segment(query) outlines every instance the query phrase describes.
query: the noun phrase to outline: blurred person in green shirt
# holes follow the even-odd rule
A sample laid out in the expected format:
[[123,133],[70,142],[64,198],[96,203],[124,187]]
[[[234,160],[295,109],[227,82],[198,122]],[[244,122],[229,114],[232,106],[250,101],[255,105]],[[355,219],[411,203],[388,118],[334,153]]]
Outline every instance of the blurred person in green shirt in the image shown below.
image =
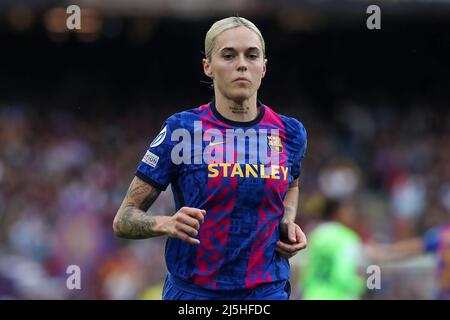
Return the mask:
[[323,220],[318,226],[313,229],[308,238],[308,248],[306,251],[306,265],[300,270],[299,283],[299,288],[301,288],[301,295],[303,299],[344,300],[359,299],[365,290],[365,281],[359,274],[359,270],[362,245],[361,237],[350,227],[354,221],[355,213],[355,209],[352,203],[344,200],[326,199],[322,215]]

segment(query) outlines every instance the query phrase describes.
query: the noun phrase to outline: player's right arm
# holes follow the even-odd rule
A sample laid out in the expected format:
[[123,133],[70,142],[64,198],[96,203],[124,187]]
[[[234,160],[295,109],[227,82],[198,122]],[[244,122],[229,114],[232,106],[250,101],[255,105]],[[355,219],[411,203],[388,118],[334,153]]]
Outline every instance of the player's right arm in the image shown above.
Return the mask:
[[164,235],[175,237],[192,244],[199,244],[199,240],[194,238],[198,233],[200,226],[204,220],[205,210],[187,207],[183,207],[176,213],[172,216],[152,216],[146,212],[158,197],[161,191],[155,187],[147,183],[138,177],[134,177],[132,181],[125,197],[114,219],[113,225],[113,229],[116,236],[129,239],[144,239]]

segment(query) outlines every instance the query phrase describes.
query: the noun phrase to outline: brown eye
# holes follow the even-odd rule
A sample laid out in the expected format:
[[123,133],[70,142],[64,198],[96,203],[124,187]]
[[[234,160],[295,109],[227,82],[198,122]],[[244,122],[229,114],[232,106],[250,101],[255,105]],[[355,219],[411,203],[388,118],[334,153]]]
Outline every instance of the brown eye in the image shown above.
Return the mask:
[[231,60],[233,57],[234,56],[230,54],[227,54],[223,55],[223,58],[226,60]]

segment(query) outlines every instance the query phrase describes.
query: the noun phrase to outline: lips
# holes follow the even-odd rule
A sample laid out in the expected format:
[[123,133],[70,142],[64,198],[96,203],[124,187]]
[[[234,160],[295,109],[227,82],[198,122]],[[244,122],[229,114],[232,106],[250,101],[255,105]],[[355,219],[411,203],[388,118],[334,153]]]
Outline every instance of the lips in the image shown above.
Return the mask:
[[238,77],[240,78],[236,78],[234,81],[234,82],[239,81],[245,81],[250,82],[250,80],[244,77]]

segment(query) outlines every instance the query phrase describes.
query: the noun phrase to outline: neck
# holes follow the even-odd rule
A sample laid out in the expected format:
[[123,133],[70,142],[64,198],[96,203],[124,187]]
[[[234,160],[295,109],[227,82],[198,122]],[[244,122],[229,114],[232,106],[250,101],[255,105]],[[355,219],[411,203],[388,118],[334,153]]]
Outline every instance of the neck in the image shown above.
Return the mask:
[[237,101],[231,100],[219,94],[216,94],[216,108],[219,113],[224,117],[230,120],[240,122],[245,122],[254,120],[258,115],[257,103],[257,99],[256,94],[249,98],[245,100],[241,101]]

